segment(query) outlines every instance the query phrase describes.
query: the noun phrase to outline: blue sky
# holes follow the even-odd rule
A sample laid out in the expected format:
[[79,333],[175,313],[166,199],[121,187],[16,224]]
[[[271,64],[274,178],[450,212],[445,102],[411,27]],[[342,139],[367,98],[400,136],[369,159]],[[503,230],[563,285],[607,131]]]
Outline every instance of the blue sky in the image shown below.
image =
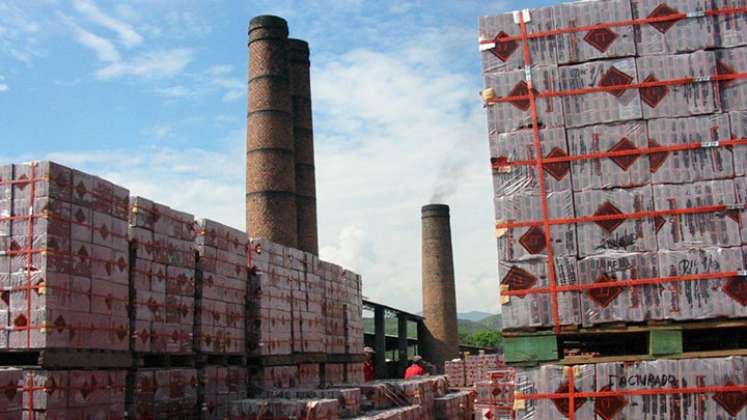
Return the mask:
[[[325,1],[183,1],[3,0],[0,6],[0,162],[49,158],[86,170],[130,188],[132,192],[243,229],[243,197],[248,20],[258,14],[277,14],[289,20],[291,36],[309,40],[312,57],[312,92],[316,145],[321,255],[363,274],[366,297],[414,311],[420,310],[420,206],[435,198],[451,205],[459,310],[498,310],[498,287],[486,122],[478,94],[482,86],[477,40],[477,17],[517,8],[504,1],[373,1],[351,0]],[[525,7],[543,4],[532,1],[520,4]]]

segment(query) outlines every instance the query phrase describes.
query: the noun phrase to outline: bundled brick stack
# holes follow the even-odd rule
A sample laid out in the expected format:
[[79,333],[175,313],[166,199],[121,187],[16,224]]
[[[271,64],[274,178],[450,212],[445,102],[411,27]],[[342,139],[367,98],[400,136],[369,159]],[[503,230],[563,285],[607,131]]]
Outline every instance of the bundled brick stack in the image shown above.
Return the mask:
[[[730,391],[728,387],[747,384],[747,365],[744,357],[728,357],[711,359],[661,360],[630,363],[602,363],[594,365],[579,365],[572,368],[555,365],[547,365],[537,368],[521,370],[517,377],[517,391],[529,395],[533,394],[539,399],[519,399],[514,405],[517,419],[560,418],[569,417],[570,401],[568,374],[573,373],[573,392],[606,393],[594,398],[582,397],[574,398],[575,419],[651,418],[712,419],[742,418],[746,416],[743,391]],[[654,395],[635,392],[655,389],[661,393]],[[691,389],[690,393],[681,393],[681,389]]]
[[[735,272],[745,267],[742,248],[746,227],[739,219],[745,204],[745,160],[747,145],[737,143],[746,137],[744,114],[747,109],[747,81],[743,79],[715,81],[710,76],[744,73],[747,69],[746,13],[703,14],[715,7],[727,7],[732,3],[697,0],[665,1],[608,0],[562,4],[518,13],[485,17],[480,20],[483,71],[485,77],[496,211],[504,328],[550,327],[556,324],[589,326],[616,321],[686,320],[747,316],[747,296],[741,279],[722,277],[704,279],[702,274]],[[550,293],[513,295],[509,292],[551,287],[550,266],[552,262],[556,287],[637,279],[666,278],[670,281],[634,286],[615,286],[558,292],[556,305]],[[527,34],[606,23],[668,16],[680,13],[690,17],[590,29],[540,34],[527,41],[532,68],[525,71],[524,40],[507,38],[521,34],[520,16],[524,17]],[[702,276],[691,282],[671,281],[676,276]],[[530,72],[535,104],[530,102],[527,80]],[[635,83],[654,83],[640,88],[624,88]],[[543,162],[539,174],[536,158],[556,160]],[[552,247],[553,261],[548,261],[548,247]],[[532,125],[538,126],[536,143]],[[564,94],[546,96],[548,91]]]
[[314,399],[309,400],[301,399],[245,399],[232,402],[230,414],[228,418],[232,420],[248,420],[264,418],[279,419],[303,419],[336,420],[340,418],[338,412],[338,401],[333,399]]
[[198,372],[199,378],[202,385],[203,400],[202,404],[203,420],[223,420],[228,416],[230,403],[234,401],[246,398],[247,394],[248,375],[247,368],[238,366],[206,366]]
[[489,377],[490,372],[494,371],[503,367],[503,361],[500,355],[496,354],[480,354],[476,355],[468,355],[465,359],[464,363],[465,375],[465,383],[468,387],[479,381],[484,380]]
[[460,359],[455,359],[451,361],[446,361],[444,364],[444,372],[450,386],[453,387],[463,387],[467,386],[465,372],[465,364],[464,360]]
[[199,256],[198,265],[199,277],[197,281],[197,305],[196,311],[197,351],[204,353],[227,354],[245,354],[245,332],[246,327],[245,312],[248,274],[247,255],[248,239],[245,233],[213,221],[206,219],[199,219],[197,223],[196,250]]
[[131,395],[132,401],[128,411],[133,414],[134,418],[151,420],[166,418],[197,419],[197,394],[198,382],[197,371],[192,368],[145,368],[135,371],[133,391]]
[[0,305],[0,321],[5,327],[0,334],[0,349],[26,350],[51,348],[121,350],[128,350],[129,325],[127,312],[128,290],[128,263],[126,226],[128,191],[102,179],[48,161],[0,166],[0,284],[4,290]]
[[114,419],[124,419],[125,407],[125,370],[33,370],[25,373],[26,386],[23,395],[24,419],[86,419],[91,418]]
[[439,420],[473,420],[474,412],[474,396],[472,391],[461,391],[434,398],[434,419]]
[[193,350],[195,280],[195,265],[194,244],[195,236],[194,217],[141,197],[132,197],[131,204],[129,233],[135,253],[134,265],[132,269],[134,326],[134,351],[148,353],[191,354]]
[[334,389],[296,389],[274,390],[268,391],[262,394],[262,397],[271,399],[275,398],[288,399],[330,399],[337,400],[339,404],[338,408],[340,417],[346,418],[359,416],[361,409],[361,390],[358,388],[336,388]]
[[0,403],[0,417],[4,419],[15,420],[19,420],[23,417],[22,406],[24,397],[23,388],[28,385],[25,381],[24,373],[22,369],[13,367],[0,368]]

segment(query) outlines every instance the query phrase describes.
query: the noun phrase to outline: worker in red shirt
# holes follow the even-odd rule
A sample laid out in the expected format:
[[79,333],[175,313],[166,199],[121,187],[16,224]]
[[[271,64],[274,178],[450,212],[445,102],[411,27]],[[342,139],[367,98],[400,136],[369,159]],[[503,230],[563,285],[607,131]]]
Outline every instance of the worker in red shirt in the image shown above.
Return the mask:
[[427,372],[423,366],[424,362],[421,356],[418,355],[414,356],[412,364],[406,369],[404,377],[406,379],[414,378],[414,377],[427,375]]
[[364,347],[364,352],[366,356],[366,360],[364,361],[363,366],[364,379],[367,383],[376,379],[374,361],[374,350],[370,347]]

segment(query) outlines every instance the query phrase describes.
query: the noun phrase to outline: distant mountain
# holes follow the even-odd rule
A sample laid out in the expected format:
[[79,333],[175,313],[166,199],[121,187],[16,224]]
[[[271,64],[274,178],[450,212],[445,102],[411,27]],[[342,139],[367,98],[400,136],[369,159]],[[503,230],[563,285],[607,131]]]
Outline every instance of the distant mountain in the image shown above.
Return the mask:
[[471,312],[458,313],[458,319],[462,320],[466,320],[478,322],[493,315],[493,314],[485,312],[477,311],[469,311]]
[[498,329],[498,330],[502,329],[502,318],[501,314],[494,314],[496,315],[491,315],[485,318],[480,320],[479,323],[491,329]]
[[[493,314],[487,312],[477,311],[468,311],[470,312],[458,313],[456,317],[460,320],[466,320],[478,322],[488,317],[493,316]],[[422,316],[423,312],[421,311],[416,314]]]
[[[501,314],[492,315],[490,314],[475,321],[468,319],[461,318],[464,314],[460,314],[458,321],[458,329],[460,334],[469,334],[484,331],[492,331],[501,329],[502,321]],[[385,319],[385,325],[386,335],[397,335],[397,319]],[[374,320],[371,318],[363,318],[365,332],[374,332]],[[408,336],[413,337],[417,336],[416,324],[412,323],[408,323]],[[479,313],[475,311],[470,313]]]

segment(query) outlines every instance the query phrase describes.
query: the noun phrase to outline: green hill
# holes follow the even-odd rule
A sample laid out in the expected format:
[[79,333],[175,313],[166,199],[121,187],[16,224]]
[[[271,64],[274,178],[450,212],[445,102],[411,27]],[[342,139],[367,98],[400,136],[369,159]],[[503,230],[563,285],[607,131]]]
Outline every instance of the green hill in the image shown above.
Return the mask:
[[[479,321],[474,321],[463,319],[458,319],[458,328],[460,336],[473,335],[476,333],[498,331],[501,329],[501,314],[489,316]],[[398,335],[398,326],[396,318],[385,319],[385,333],[388,335]],[[374,318],[364,318],[364,331],[370,334],[374,332]],[[408,336],[413,338],[417,337],[417,328],[415,323],[411,322],[408,325]]]

